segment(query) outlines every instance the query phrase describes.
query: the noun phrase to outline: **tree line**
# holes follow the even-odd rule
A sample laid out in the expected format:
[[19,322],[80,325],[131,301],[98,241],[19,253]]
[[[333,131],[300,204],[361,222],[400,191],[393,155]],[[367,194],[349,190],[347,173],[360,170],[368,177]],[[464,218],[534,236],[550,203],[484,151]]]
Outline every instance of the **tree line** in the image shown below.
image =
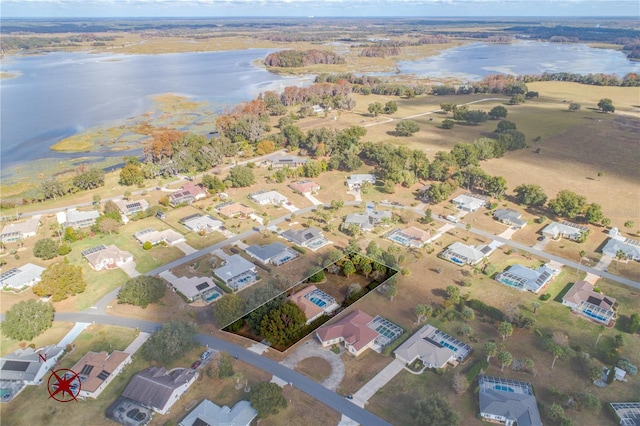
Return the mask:
[[345,60],[343,57],[329,50],[309,49],[311,50],[288,50],[271,53],[265,58],[264,63],[266,66],[277,67],[302,67],[317,64],[344,64]]

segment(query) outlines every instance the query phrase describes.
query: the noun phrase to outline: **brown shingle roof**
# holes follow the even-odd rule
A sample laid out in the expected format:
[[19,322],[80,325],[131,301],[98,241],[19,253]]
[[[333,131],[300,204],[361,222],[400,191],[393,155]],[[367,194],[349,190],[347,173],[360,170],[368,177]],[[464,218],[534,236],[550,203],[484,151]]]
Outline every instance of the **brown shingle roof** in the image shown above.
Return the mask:
[[374,319],[370,315],[360,310],[356,310],[348,315],[340,321],[332,325],[324,326],[317,330],[317,334],[322,341],[332,340],[341,337],[358,351],[369,344],[379,336],[377,332],[366,325]]
[[[110,354],[104,351],[99,353],[93,352],[89,352],[78,361],[71,369],[75,372],[86,377],[81,386],[82,391],[92,392],[96,391],[101,384],[117,369],[119,365],[127,360],[131,354],[120,351],[115,351]],[[102,374],[104,372],[109,374]]]

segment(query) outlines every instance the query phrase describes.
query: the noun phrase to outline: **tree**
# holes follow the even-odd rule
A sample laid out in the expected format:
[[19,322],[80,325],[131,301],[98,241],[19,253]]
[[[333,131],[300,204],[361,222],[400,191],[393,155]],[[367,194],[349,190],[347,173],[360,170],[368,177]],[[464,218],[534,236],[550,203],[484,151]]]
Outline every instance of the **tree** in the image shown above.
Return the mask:
[[521,94],[514,94],[510,99],[508,103],[511,105],[517,105],[525,102],[525,96]]
[[603,371],[601,367],[597,366],[592,366],[588,371],[588,376],[591,382],[601,379],[603,375]]
[[83,276],[82,267],[69,264],[68,260],[66,259],[49,265],[41,275],[41,281],[37,283],[32,287],[34,294],[42,297],[47,296],[51,296],[53,302],[64,300],[69,296],[84,292],[86,286],[86,282]]
[[103,214],[106,215],[117,215],[117,217],[120,217],[120,213],[119,209],[117,205],[114,201],[110,200],[108,200],[104,205],[103,210]]
[[605,329],[604,325],[599,325],[598,328],[598,336],[594,344],[594,348],[596,347],[598,343],[600,338],[606,329]]
[[569,111],[576,112],[581,110],[581,104],[573,102],[571,102],[568,107]]
[[429,320],[428,319],[431,315],[433,311],[433,310],[432,306],[423,304],[418,304],[420,305],[417,305],[414,311],[415,313],[418,317],[418,323],[420,323],[425,320]]
[[460,298],[460,290],[457,286],[451,285],[450,285],[446,287],[445,291],[448,297],[448,300],[450,300],[452,304],[456,304],[459,302]]
[[375,102],[368,105],[368,111],[371,115],[376,116],[384,112],[384,105],[379,102]]
[[532,372],[534,367],[534,361],[529,358],[525,358],[523,362],[527,371]]
[[30,341],[41,334],[52,325],[54,313],[53,305],[49,303],[45,303],[33,300],[22,301],[12,306],[6,313],[5,319],[1,324],[2,333],[6,336],[11,339],[22,341]]
[[33,255],[44,260],[48,260],[53,258],[58,255],[59,246],[57,242],[50,238],[46,238],[37,241],[34,246],[33,251]]
[[104,177],[105,175],[103,170],[99,168],[91,168],[91,169],[74,177],[73,181],[73,185],[77,188],[83,190],[93,189],[100,187],[104,185]]
[[390,300],[392,303],[394,298],[397,294],[397,288],[396,286],[392,286],[387,290],[387,294],[390,298]]
[[455,110],[456,106],[455,104],[451,103],[443,103],[439,105],[443,112],[452,112]]
[[479,110],[468,110],[465,116],[465,121],[468,123],[473,124],[477,124],[485,122],[488,120],[488,115],[485,111]]
[[342,267],[342,271],[345,276],[348,277],[353,274],[356,273],[356,269],[354,265],[351,260],[347,260],[343,263]]
[[564,417],[564,410],[560,404],[554,403],[547,408],[547,414],[551,420],[558,422],[561,421]]
[[216,176],[205,174],[202,177],[202,184],[209,190],[213,193],[223,192],[226,188],[223,181]]
[[495,106],[497,107],[492,108],[488,114],[491,119],[499,119],[506,118],[508,112],[506,108],[502,106]]
[[256,154],[258,155],[262,155],[269,154],[275,151],[276,147],[274,142],[269,140],[263,140],[256,145]]
[[500,362],[501,362],[501,370],[502,372],[505,366],[510,366],[513,361],[513,357],[511,353],[507,351],[502,351],[498,353],[497,357]]
[[594,412],[598,413],[601,409],[601,403],[599,399],[595,396],[592,393],[581,392],[574,395],[574,400],[576,403],[579,410],[585,409]]
[[490,361],[490,358],[496,356],[498,351],[497,344],[496,346],[495,342],[489,341],[484,346],[484,352],[487,357],[487,363],[491,362]]
[[507,336],[508,338],[513,332],[513,328],[512,324],[506,321],[504,321],[498,326],[498,331],[503,340],[505,340]]
[[146,308],[148,304],[155,303],[161,299],[164,295],[166,290],[166,286],[163,280],[159,278],[142,275],[128,280],[121,288],[118,294],[118,303],[123,304],[130,304]]
[[101,233],[110,235],[114,232],[116,232],[121,225],[121,223],[114,219],[106,216],[101,216],[103,217],[98,218],[97,224],[97,228]]
[[469,383],[465,375],[464,375],[460,373],[457,373],[453,376],[452,381],[452,387],[456,394],[461,395],[468,389],[469,385]]
[[413,419],[416,425],[433,426],[433,425],[444,426],[457,426],[459,423],[459,415],[450,406],[446,400],[441,396],[437,394],[425,399],[423,399],[416,402],[412,410]]
[[309,281],[315,283],[321,282],[325,280],[325,274],[323,269],[321,269],[309,276]]
[[243,299],[236,294],[226,294],[216,302],[214,310],[214,316],[219,326],[224,327],[240,318],[243,313],[245,303]]
[[127,163],[123,168],[120,173],[119,183],[126,186],[137,185],[141,185],[144,180],[144,175],[142,170],[139,165],[131,163]]
[[230,357],[228,353],[223,352],[220,357],[218,361],[218,378],[223,379],[230,377],[234,375],[233,365]]
[[445,129],[450,129],[454,127],[455,123],[455,121],[451,119],[444,119],[441,124],[442,128]]
[[460,313],[460,317],[465,321],[469,321],[474,319],[475,315],[473,309],[469,307],[464,307]]
[[605,217],[601,220],[601,224],[606,227],[607,227],[611,224],[611,220],[610,219]]
[[152,334],[148,341],[141,347],[141,353],[144,358],[149,361],[155,361],[162,364],[168,364],[183,356],[189,351],[197,346],[197,344],[194,338],[198,330],[196,324],[176,320],[172,320],[163,324],[159,330]]
[[397,112],[398,108],[397,103],[394,101],[389,101],[385,104],[384,109],[385,114],[392,114],[396,112]]
[[624,227],[626,228],[628,233],[630,232],[630,231],[635,225],[634,221],[630,220],[629,220],[624,223]]
[[291,302],[284,302],[278,307],[272,310],[265,316],[261,322],[261,331],[264,336],[271,344],[285,346],[296,340],[300,331],[301,327],[305,325],[306,321],[306,317],[303,311],[295,304]]
[[559,345],[555,344],[552,344],[550,349],[552,354],[553,354],[553,359],[551,367],[551,369],[553,369],[556,361],[558,358],[563,356],[565,352],[563,347]]
[[630,317],[627,323],[627,332],[631,334],[635,334],[639,332],[640,326],[640,314],[636,313],[633,313]]
[[537,309],[542,305],[539,302],[535,301],[533,302],[532,303],[533,313],[536,314]]
[[604,215],[599,204],[595,203],[592,203],[587,206],[585,213],[585,220],[589,223],[594,224],[598,224],[604,219]]
[[558,193],[556,198],[549,201],[549,207],[556,215],[563,216],[570,218],[574,218],[583,212],[586,205],[586,198],[569,190],[563,190]]
[[418,123],[412,120],[402,120],[396,124],[395,130],[398,136],[410,136],[420,130]]
[[520,204],[529,206],[538,207],[543,206],[547,200],[547,196],[539,185],[533,184],[522,184],[513,189],[517,196],[517,202]]
[[597,104],[598,108],[600,108],[603,113],[607,113],[609,112],[614,113],[615,111],[615,107],[612,100],[608,98],[603,98]]
[[517,130],[517,128],[516,124],[510,121],[504,120],[503,120],[499,122],[495,131],[495,133],[503,133],[507,131],[513,130]]
[[248,397],[252,407],[257,411],[259,418],[263,418],[273,414],[277,414],[280,410],[287,407],[287,402],[282,393],[282,389],[278,384],[270,382],[262,382],[252,388]]
[[235,187],[247,187],[253,185],[255,181],[255,178],[252,169],[247,166],[236,166],[231,169],[227,178],[231,183]]

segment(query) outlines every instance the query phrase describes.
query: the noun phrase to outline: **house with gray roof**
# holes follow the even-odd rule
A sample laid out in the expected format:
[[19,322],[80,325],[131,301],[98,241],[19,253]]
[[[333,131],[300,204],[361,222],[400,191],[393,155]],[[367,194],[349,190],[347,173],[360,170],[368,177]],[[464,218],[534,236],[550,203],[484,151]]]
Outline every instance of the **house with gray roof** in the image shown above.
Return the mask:
[[40,281],[42,272],[46,269],[34,264],[28,263],[17,268],[13,268],[5,272],[0,275],[0,285],[3,289],[6,288],[14,290],[19,290],[28,287],[30,287]]
[[547,266],[543,265],[536,269],[531,269],[518,264],[514,264],[509,268],[497,274],[495,280],[498,282],[522,291],[529,291],[536,294],[547,284],[552,280],[555,275],[555,271]]
[[278,206],[284,204],[289,200],[287,198],[276,191],[268,191],[264,190],[249,194],[249,198],[253,201],[260,205],[269,205],[269,204]]
[[306,165],[309,160],[305,158],[297,156],[280,156],[272,160],[271,165],[274,168],[285,168],[283,167],[295,168],[300,167]]
[[458,196],[452,199],[451,203],[455,204],[458,209],[469,212],[473,212],[484,206],[487,202],[485,198],[478,195],[474,195],[469,193],[466,193]]
[[39,385],[45,375],[55,364],[58,359],[63,353],[65,349],[51,345],[37,349],[29,347],[17,350],[0,358],[0,381],[19,382],[25,385]]
[[120,267],[133,260],[133,257],[131,253],[126,251],[120,250],[117,246],[113,245],[108,246],[100,245],[82,251],[81,254],[88,262],[93,269],[97,271],[100,271],[104,269],[112,269]]
[[392,216],[392,211],[377,211],[368,209],[363,213],[355,213],[349,214],[345,217],[344,226],[345,228],[352,224],[357,225],[361,231],[371,231],[376,226],[382,224],[384,219],[390,221]]
[[315,250],[325,245],[330,243],[318,228],[312,227],[296,230],[288,230],[282,233],[281,236],[293,243]]
[[609,404],[619,420],[619,424],[622,426],[640,426],[640,402],[618,402]]
[[491,254],[495,249],[494,245],[488,245],[484,244],[476,247],[458,242],[455,242],[447,247],[439,256],[444,259],[448,260],[455,264],[461,266],[465,264],[475,265],[483,259]]
[[11,223],[4,226],[0,234],[0,241],[7,243],[8,242],[16,242],[36,235],[37,230],[40,224],[40,220],[39,217],[34,217],[26,221],[17,223]]
[[180,426],[249,426],[254,418],[257,416],[257,412],[248,401],[244,400],[239,401],[231,408],[224,406],[221,407],[206,399],[197,406],[184,418],[177,424]]
[[542,423],[532,385],[529,383],[520,381],[480,375],[478,380],[479,382],[479,394],[480,416],[489,422],[505,424],[509,426],[516,424],[519,426],[542,426]]
[[522,214],[512,209],[496,209],[494,212],[493,217],[497,220],[505,224],[518,228],[522,228],[527,225],[527,221],[521,218]]
[[447,363],[455,366],[458,362],[462,362],[472,353],[472,348],[466,344],[441,331],[432,325],[426,324],[398,347],[394,352],[395,357],[406,364],[410,364],[419,358],[426,368],[444,368]]
[[234,254],[226,259],[224,266],[221,267],[214,270],[214,274],[235,290],[241,289],[257,281],[258,278],[256,265],[248,261],[238,254]]
[[554,221],[545,227],[541,232],[543,236],[553,239],[565,238],[574,241],[578,241],[581,237],[584,232],[588,232],[588,228],[574,223],[568,222],[556,222]]
[[70,227],[76,229],[87,227],[94,225],[97,219],[100,215],[99,211],[94,210],[86,211],[78,211],[74,209],[71,209],[65,212],[57,212],[57,218],[58,222],[65,228]]
[[368,182],[372,184],[376,184],[376,176],[373,174],[351,174],[347,179],[347,185],[349,189],[359,189],[364,183]]
[[631,260],[640,261],[640,241],[635,240],[617,235],[608,239],[606,244],[602,249],[603,254],[613,258],[616,258],[619,251],[623,252],[627,259]]
[[207,233],[213,232],[219,229],[223,224],[221,221],[215,219],[209,215],[195,214],[184,218],[180,220],[185,227],[192,231],[197,232],[203,231]]
[[121,199],[123,200],[117,200],[114,202],[123,215],[128,216],[147,210],[149,208],[149,204],[147,200],[143,199],[137,200],[127,200]]
[[164,243],[171,245],[186,241],[185,237],[172,229],[168,229],[161,231],[157,231],[152,228],[148,228],[137,232],[132,235],[141,245],[148,241],[153,245]]
[[198,373],[196,370],[184,368],[178,368],[168,371],[163,367],[150,367],[135,375],[125,389],[122,395],[123,396],[151,408],[158,413],[163,415],[169,413],[172,406],[188,389],[198,377]]
[[267,245],[253,245],[246,248],[245,251],[248,255],[266,265],[270,263],[276,266],[279,266],[298,257],[298,253],[279,242],[275,242]]

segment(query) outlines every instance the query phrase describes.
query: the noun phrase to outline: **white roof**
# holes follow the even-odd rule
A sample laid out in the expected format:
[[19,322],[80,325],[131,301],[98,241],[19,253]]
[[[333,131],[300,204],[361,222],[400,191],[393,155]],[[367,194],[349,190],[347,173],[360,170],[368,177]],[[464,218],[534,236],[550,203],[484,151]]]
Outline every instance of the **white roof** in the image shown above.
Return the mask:
[[15,289],[18,289],[26,285],[32,284],[36,283],[33,281],[39,281],[42,273],[46,269],[34,264],[28,263],[17,268],[10,269],[0,275],[0,285],[3,287],[11,287]]
[[11,223],[3,227],[1,234],[6,234],[13,233],[17,232],[23,235],[36,232],[39,225],[39,218],[32,218],[26,221],[17,223]]
[[289,199],[276,191],[268,191],[266,192],[262,192],[250,195],[251,199],[259,203],[265,201],[280,203],[285,202]]
[[638,261],[640,260],[640,242],[631,239],[627,239],[623,241],[617,238],[610,238],[605,245],[602,250],[603,254],[610,256],[615,258],[619,250],[622,250],[625,254],[627,258],[632,259]]
[[448,247],[447,246],[447,250],[457,254],[468,259],[473,263],[480,261],[481,259],[485,257],[485,253],[478,249],[473,246],[469,246],[459,242],[455,242]]
[[182,277],[171,281],[172,286],[176,288],[179,292],[186,296],[187,298],[192,299],[197,296],[201,293],[208,290],[215,288],[215,285],[212,279],[208,277]]
[[460,205],[468,209],[474,210],[479,208],[484,205],[486,201],[484,199],[475,197],[469,194],[463,194],[453,198],[452,202]]
[[67,223],[74,223],[86,220],[96,219],[100,216],[99,212],[95,210],[85,211],[69,210],[66,215]]
[[206,424],[220,426],[248,426],[257,415],[257,412],[248,401],[242,400],[235,404],[233,408],[225,406],[221,407],[208,400],[205,399],[179,423],[179,426],[193,426]]
[[556,236],[560,234],[567,235],[578,235],[587,228],[572,224],[568,222],[560,223],[554,221],[545,227],[541,232],[544,233],[552,234]]
[[230,279],[256,268],[256,265],[243,258],[243,257],[237,254],[235,254],[226,259],[225,265],[221,267],[214,270],[215,274],[226,282]]
[[220,228],[223,224],[222,222],[213,218],[209,215],[204,216],[199,216],[188,219],[183,221],[183,224],[189,229],[198,231],[203,228],[209,228],[214,230]]
[[351,174],[347,179],[347,183],[350,185],[361,184],[365,182],[370,182],[375,183],[376,179],[375,175],[371,174]]

